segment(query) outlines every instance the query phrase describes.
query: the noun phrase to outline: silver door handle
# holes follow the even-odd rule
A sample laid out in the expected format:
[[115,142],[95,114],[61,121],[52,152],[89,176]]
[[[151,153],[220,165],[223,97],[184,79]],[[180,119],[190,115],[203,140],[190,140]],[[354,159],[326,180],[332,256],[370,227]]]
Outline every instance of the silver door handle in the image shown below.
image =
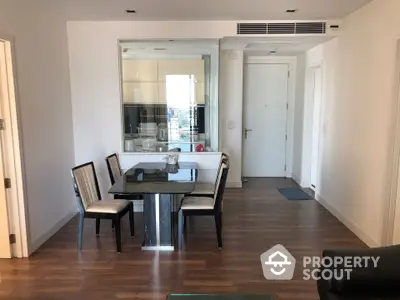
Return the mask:
[[245,128],[245,139],[247,139],[248,133],[249,132],[253,130],[251,129]]

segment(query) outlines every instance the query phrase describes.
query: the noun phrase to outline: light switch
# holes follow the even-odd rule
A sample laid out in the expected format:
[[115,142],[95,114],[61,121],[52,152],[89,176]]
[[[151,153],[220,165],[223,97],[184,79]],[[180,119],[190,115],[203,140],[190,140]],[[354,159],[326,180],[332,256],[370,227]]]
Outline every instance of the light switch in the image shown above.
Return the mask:
[[234,129],[235,127],[235,121],[230,120],[229,122],[228,120],[228,124],[226,125],[228,125],[228,129]]

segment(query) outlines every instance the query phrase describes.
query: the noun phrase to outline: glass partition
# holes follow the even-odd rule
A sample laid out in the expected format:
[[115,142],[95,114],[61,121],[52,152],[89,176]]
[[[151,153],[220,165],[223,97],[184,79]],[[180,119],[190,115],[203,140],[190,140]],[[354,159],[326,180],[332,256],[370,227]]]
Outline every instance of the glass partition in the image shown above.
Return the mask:
[[218,151],[218,42],[207,42],[196,48],[199,42],[187,41],[180,42],[121,42],[121,67],[123,118],[123,143],[125,152],[165,152],[173,148],[180,148],[182,152],[195,152]]

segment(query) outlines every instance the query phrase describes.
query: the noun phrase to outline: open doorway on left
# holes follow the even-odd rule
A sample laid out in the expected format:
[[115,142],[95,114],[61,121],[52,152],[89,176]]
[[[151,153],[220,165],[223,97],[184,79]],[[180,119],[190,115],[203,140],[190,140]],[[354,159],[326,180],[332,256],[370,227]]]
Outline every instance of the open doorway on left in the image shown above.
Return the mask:
[[28,257],[28,244],[26,214],[24,196],[24,186],[20,140],[20,136],[17,110],[17,105],[15,89],[15,77],[13,61],[13,48],[12,39],[0,34],[0,183],[2,179],[5,183],[0,185],[0,258],[23,257]]

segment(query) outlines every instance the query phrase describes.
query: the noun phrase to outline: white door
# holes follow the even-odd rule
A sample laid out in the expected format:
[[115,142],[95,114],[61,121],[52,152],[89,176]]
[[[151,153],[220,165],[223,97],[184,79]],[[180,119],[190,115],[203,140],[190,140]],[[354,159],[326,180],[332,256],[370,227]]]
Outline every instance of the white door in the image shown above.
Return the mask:
[[[10,208],[8,207],[6,191],[4,185],[0,184],[0,258],[11,258],[11,248],[9,236],[10,232],[9,211]],[[3,119],[3,104],[8,93],[7,89],[8,87],[6,67],[5,52],[5,43],[0,40],[0,119]],[[5,155],[4,140],[3,131],[0,131],[0,182],[5,178],[4,171],[4,163]]]
[[321,67],[316,67],[311,69],[312,75],[311,77],[313,82],[313,90],[312,94],[313,100],[313,125],[312,138],[311,161],[311,173],[310,177],[311,187],[315,191],[318,185],[319,171],[319,151],[320,123],[320,119],[322,96],[322,72]]
[[245,64],[244,71],[244,136],[243,177],[285,177],[286,151],[286,134],[288,90],[288,76],[289,66],[286,64]]

